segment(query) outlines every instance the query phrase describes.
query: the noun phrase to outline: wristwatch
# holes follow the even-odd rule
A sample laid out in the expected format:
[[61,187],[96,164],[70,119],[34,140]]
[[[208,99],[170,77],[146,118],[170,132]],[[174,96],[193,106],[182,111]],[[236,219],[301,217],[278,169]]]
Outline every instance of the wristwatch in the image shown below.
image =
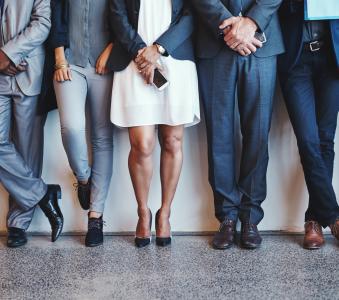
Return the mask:
[[155,45],[157,48],[158,53],[163,56],[166,54],[166,51],[164,47],[156,43],[155,44]]

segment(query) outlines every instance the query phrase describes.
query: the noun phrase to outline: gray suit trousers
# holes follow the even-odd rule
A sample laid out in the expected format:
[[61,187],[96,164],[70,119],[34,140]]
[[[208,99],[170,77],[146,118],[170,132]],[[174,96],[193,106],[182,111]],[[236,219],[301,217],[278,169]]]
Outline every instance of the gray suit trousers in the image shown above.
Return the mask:
[[[268,141],[276,80],[276,56],[261,58],[251,55],[247,57],[243,57],[225,47],[215,57],[208,59],[200,59],[198,63],[199,70],[200,90],[204,106],[208,140],[209,156],[209,178],[214,194],[216,216],[221,223],[226,217],[235,221],[239,217],[242,222],[248,220],[252,223],[257,224],[262,220],[264,213],[261,205],[266,197],[266,176],[268,161]],[[241,156],[237,154],[235,137],[236,103],[238,105],[242,138],[242,151]],[[236,163],[240,159],[240,173],[238,179]],[[238,104],[236,100],[236,95],[238,99]]]
[[[44,134],[44,126],[47,118],[47,114],[43,115],[37,115],[34,122],[34,126],[32,126],[23,130],[23,124],[14,124],[12,135],[14,144],[17,150],[33,173],[35,177],[40,177],[42,172],[43,160]],[[34,216],[35,207],[26,211],[21,208],[11,196],[9,199],[9,210],[7,216],[7,227],[14,227],[27,230]],[[25,113],[25,109],[18,108],[16,111],[18,117],[24,113]]]
[[14,77],[0,75],[0,181],[8,192],[15,200],[16,204],[26,211],[36,206],[47,192],[47,186],[40,177],[36,177],[23,158],[18,151],[11,138],[12,126],[22,129],[28,140],[32,139],[29,135],[35,120],[37,105],[37,96],[25,96],[20,90]]

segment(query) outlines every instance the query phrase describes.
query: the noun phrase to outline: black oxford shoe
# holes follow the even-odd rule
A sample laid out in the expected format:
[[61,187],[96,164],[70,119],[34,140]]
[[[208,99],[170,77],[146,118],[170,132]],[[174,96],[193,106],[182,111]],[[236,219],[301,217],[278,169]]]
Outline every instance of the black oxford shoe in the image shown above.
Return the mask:
[[236,231],[236,222],[232,220],[226,219],[220,224],[220,226],[219,231],[216,233],[213,239],[212,244],[213,248],[221,250],[227,249],[231,247],[234,243]]
[[62,232],[64,220],[58,202],[61,198],[61,187],[58,185],[48,185],[48,189],[46,194],[43,198],[39,203],[40,207],[48,219],[50,223],[52,231],[51,239],[53,243],[56,241]]
[[242,222],[241,227],[240,245],[242,248],[249,249],[255,249],[261,246],[262,239],[257,228],[257,225],[249,223],[250,222]]
[[20,247],[26,244],[27,242],[26,230],[14,227],[9,227],[8,230],[7,246],[11,248],[15,248]]
[[86,235],[85,241],[85,245],[88,247],[95,247],[100,245],[103,244],[103,225],[104,223],[102,215],[100,218],[89,218],[88,223],[88,231]]

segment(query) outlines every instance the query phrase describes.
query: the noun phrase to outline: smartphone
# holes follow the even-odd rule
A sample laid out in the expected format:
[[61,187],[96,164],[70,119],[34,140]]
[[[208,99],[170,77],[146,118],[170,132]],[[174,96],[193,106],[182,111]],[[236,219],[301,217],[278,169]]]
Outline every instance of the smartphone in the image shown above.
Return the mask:
[[266,36],[264,32],[255,32],[255,38],[259,40],[260,42],[264,44],[265,43],[267,42]]
[[169,82],[161,72],[157,69],[155,69],[154,74],[153,85],[160,91],[164,90],[169,84]]

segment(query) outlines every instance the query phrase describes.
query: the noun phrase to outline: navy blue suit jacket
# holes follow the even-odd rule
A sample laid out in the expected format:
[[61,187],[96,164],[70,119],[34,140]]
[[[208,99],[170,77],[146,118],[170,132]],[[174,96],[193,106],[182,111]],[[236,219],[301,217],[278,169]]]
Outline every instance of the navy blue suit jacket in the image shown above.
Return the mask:
[[[299,59],[303,48],[303,33],[304,11],[304,3],[291,0],[285,0],[281,6],[279,11],[279,15],[286,51],[284,54],[280,56],[278,60],[279,68],[279,72],[282,77],[287,76],[288,72],[295,66]],[[329,24],[331,36],[331,44],[336,63],[339,69],[339,20],[329,20]]]
[[[126,68],[131,61],[137,56],[139,50],[147,46],[138,33],[138,23],[140,7],[140,0],[110,0],[110,18],[111,28],[115,35],[115,41],[109,61],[109,68],[114,71],[120,71]],[[184,60],[194,60],[194,50],[192,36],[194,25],[193,18],[188,7],[185,3],[185,0],[172,0],[172,19],[171,24],[167,31],[162,34],[155,42],[165,48],[168,54],[177,59]]]
[[266,32],[267,41],[262,48],[257,50],[254,55],[258,57],[267,57],[277,55],[284,51],[284,49],[277,12],[282,0],[190,0],[191,5],[197,16],[197,33],[196,37],[197,51],[198,58],[211,58],[216,56],[223,47],[226,47],[224,42],[220,37],[220,33],[219,26],[221,22],[233,16],[238,16],[240,7],[242,6],[242,15],[253,19],[259,27],[259,31]]

